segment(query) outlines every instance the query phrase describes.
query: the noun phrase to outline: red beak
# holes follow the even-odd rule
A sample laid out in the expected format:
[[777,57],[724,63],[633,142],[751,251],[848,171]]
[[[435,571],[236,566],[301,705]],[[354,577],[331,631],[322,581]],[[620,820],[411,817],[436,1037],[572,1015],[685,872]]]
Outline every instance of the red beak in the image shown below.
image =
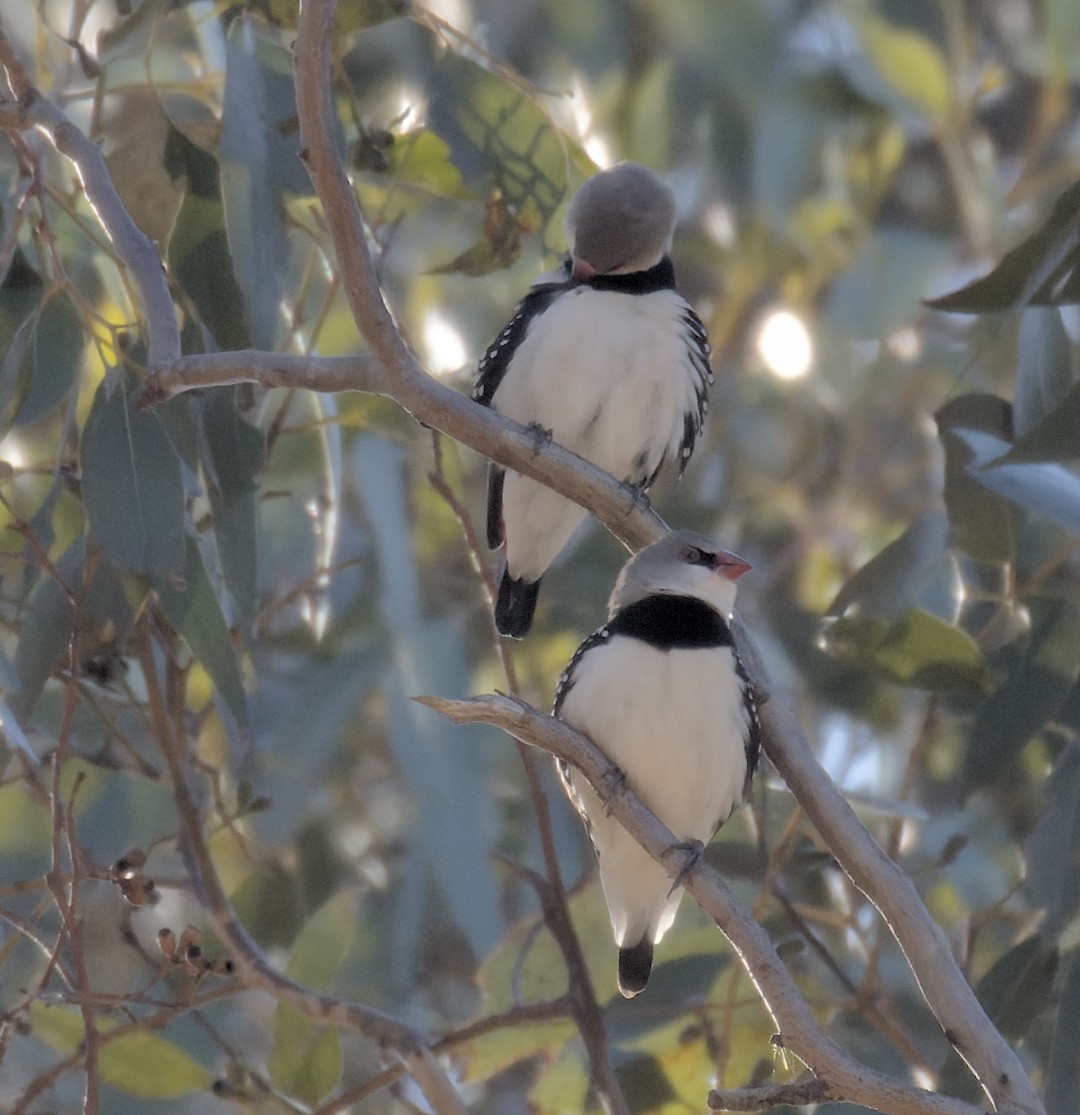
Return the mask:
[[732,552],[721,550],[716,553],[714,565],[716,572],[733,582],[752,568],[751,564]]

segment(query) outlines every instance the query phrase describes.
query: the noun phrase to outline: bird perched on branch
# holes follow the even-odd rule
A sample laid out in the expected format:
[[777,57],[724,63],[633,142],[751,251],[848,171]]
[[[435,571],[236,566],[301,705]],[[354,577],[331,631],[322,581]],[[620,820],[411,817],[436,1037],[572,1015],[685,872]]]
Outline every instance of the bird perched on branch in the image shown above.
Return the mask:
[[[570,202],[566,223],[570,253],[555,281],[538,281],[518,306],[510,321],[480,360],[473,399],[547,436],[644,493],[668,461],[683,471],[703,426],[711,377],[707,333],[691,306],[677,293],[670,252],[676,217],[673,193],[649,168],[623,162],[587,181]],[[530,629],[541,577],[585,515],[585,510],[536,481],[493,464],[489,475],[487,534],[492,549],[503,548],[505,561],[496,606],[496,624],[502,634],[521,638]]]
[[[754,693],[733,643],[731,621],[738,579],[751,566],[701,535],[679,531],[638,552],[623,568],[609,602],[609,620],[581,644],[558,683],[553,714],[589,737],[620,770],[630,788],[683,843],[700,849],[745,798],[760,755],[760,730]],[[619,951],[618,985],[627,999],[644,990],[652,967],[653,948],[674,921],[682,890],[607,810],[604,802],[581,774],[560,759],[558,769],[569,796],[582,817],[598,857],[601,882]]]

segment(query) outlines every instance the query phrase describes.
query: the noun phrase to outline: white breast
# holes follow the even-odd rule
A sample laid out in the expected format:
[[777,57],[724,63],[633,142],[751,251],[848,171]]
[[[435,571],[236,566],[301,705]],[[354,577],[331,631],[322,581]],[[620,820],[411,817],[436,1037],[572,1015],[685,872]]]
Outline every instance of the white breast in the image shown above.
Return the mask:
[[[585,654],[559,715],[590,737],[625,774],[629,785],[680,840],[707,841],[741,801],[746,776],[745,737],[748,721],[730,647],[662,651],[620,635]],[[584,803],[599,856],[601,878],[618,944],[633,945],[646,933],[657,942],[673,921],[681,892],[669,897],[671,879],[606,811],[580,774],[572,771],[571,782]]]
[[[685,429],[684,414],[695,409],[699,375],[689,356],[683,315],[688,305],[674,290],[635,296],[580,287],[566,293],[532,323],[491,403],[495,410],[523,424],[537,424],[551,431],[554,440],[621,479],[638,483],[652,475],[663,460],[676,460]],[[508,473],[503,503],[508,563],[513,576],[536,580],[565,544],[585,513],[534,481]]]

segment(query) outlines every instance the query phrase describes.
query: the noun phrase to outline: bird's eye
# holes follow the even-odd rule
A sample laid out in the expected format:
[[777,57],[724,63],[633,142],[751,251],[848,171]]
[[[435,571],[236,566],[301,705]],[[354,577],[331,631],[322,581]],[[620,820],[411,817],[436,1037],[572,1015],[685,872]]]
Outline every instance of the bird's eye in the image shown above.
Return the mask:
[[684,561],[689,564],[705,564],[709,556],[700,549],[694,546],[688,545],[682,549],[680,557]]

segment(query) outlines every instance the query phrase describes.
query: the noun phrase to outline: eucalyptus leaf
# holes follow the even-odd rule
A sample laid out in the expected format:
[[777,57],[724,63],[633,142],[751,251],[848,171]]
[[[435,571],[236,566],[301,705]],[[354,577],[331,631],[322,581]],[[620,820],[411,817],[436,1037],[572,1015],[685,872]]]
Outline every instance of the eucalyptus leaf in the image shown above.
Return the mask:
[[1074,461],[1080,458],[1080,382],[1072,386],[1047,413],[1024,433],[1001,458],[1001,463],[1062,462]]
[[1006,255],[989,274],[951,293],[925,302],[932,308],[946,312],[967,313],[992,313],[1028,305],[1062,305],[1080,301],[1080,272],[1076,269],[1080,259],[1080,183],[1075,183],[1060,196],[1047,219],[1039,229]]
[[[1019,359],[1013,413],[1013,421],[1016,438],[1019,442],[1055,410],[1071,387],[1074,379],[1071,361],[1071,346],[1061,318],[1061,312],[1055,307],[1029,307],[1022,312],[1019,335]],[[1080,436],[1074,435],[1075,454],[1080,456]]]
[[[557,132],[551,120],[520,87],[461,55],[447,54],[431,75],[429,126],[449,147],[453,162],[467,184],[494,207],[486,223],[486,238],[499,262],[506,265],[516,257],[520,235],[543,231],[569,191],[569,166],[565,137]],[[493,262],[486,259],[482,267],[472,257],[459,263],[469,273],[480,273]],[[484,250],[479,244],[472,251],[478,255]]]
[[1075,885],[1080,876],[1080,747],[1071,743],[1062,752],[1043,788],[1045,803],[1042,814],[1025,847],[1026,885],[1034,903],[1046,911],[1041,928],[1044,937],[1051,937],[1062,930],[1080,911],[1080,889]]
[[101,382],[85,426],[80,447],[83,498],[94,539],[118,570],[143,574],[160,587],[184,567],[184,494],[179,460],[158,418],[151,412],[132,410],[124,384],[118,377],[108,376]]
[[1063,600],[1035,600],[1029,605],[1032,613],[1031,629],[1020,659],[1006,680],[980,707],[971,730],[964,761],[965,781],[970,788],[995,780],[1020,753],[1035,734],[1056,714],[1066,701],[1080,671],[1080,610]]
[[[145,1099],[168,1100],[208,1089],[212,1081],[209,1071],[165,1037],[148,1030],[137,1030],[103,1044],[98,1056],[98,1071],[102,1082],[129,1095]],[[29,1016],[35,1034],[62,1054],[69,1055],[78,1051],[86,1040],[85,1024],[80,1011],[73,1007],[50,1005],[37,1001],[31,1004]],[[106,1035],[117,1027],[117,1023],[100,1016],[95,1020],[99,1032]]]
[[111,652],[123,640],[132,621],[132,610],[123,586],[107,560],[95,560],[93,577],[88,586],[85,582],[85,541],[79,536],[53,564],[63,583],[63,588],[52,575],[43,575],[36,586],[22,624],[14,664],[18,679],[18,689],[9,697],[12,710],[20,721],[25,722],[37,706],[46,682],[56,668],[66,663],[74,627],[74,617],[68,593],[77,601],[80,622],[78,646],[83,661],[93,654]]
[[[415,695],[463,693],[471,686],[461,645],[462,635],[455,622],[425,618],[421,608],[421,582],[411,541],[401,448],[373,436],[361,436],[356,443],[353,463],[372,530],[381,584],[381,604],[389,651],[384,681],[390,717],[390,743],[416,797],[419,820],[415,850],[439,884],[445,902],[473,949],[482,956],[498,937],[504,920],[489,863],[497,823],[490,794],[487,749],[479,744],[483,734],[465,738],[438,715],[408,699]],[[403,954],[402,963],[412,962]]]
[[949,520],[951,544],[980,560],[999,562],[1010,561],[1014,554],[1017,513],[1009,501],[989,491],[970,474],[968,467],[976,454],[960,434],[961,430],[981,430],[1007,442],[1012,440],[1012,411],[1009,404],[996,396],[972,393],[957,397],[938,410],[935,417],[945,458],[944,499]]
[[956,435],[973,451],[974,457],[966,467],[969,474],[978,484],[1028,510],[1044,515],[1073,533],[1080,534],[1080,476],[1055,463],[1004,463],[1010,448],[1010,444],[981,431],[957,430]]
[[226,584],[236,605],[237,615],[242,630],[249,635],[254,618],[258,572],[256,475],[263,466],[266,448],[264,433],[247,421],[239,412],[237,389],[216,390],[203,400],[199,412],[204,458],[209,466],[206,471],[206,486],[214,521],[214,540]]
[[977,984],[976,995],[1003,1037],[1011,1041],[1018,1041],[1025,1037],[1033,1021],[1047,1008],[1059,962],[1057,947],[1046,944],[1039,935],[1032,935],[1003,954]]
[[178,214],[168,246],[170,273],[192,301],[205,328],[211,334],[213,347],[232,350],[250,347],[251,339],[243,293],[237,281],[227,235],[219,164],[214,158],[178,134],[175,144],[188,188]]
[[899,26],[868,14],[858,20],[857,27],[868,58],[883,83],[898,93],[925,118],[935,121],[944,120],[951,102],[951,83],[944,55],[935,43],[911,28]]
[[235,648],[218,599],[195,540],[187,538],[186,560],[182,579],[163,585],[159,590],[159,597],[165,614],[213,680],[216,690],[242,729],[248,730],[250,726],[247,699]]
[[1069,959],[1058,1002],[1058,1011],[1050,1053],[1048,1074],[1045,1092],[1046,1115],[1072,1115],[1080,1109],[1080,1042],[1076,1041],[1080,1029],[1080,952],[1074,951]]
[[284,285],[291,269],[292,253],[284,220],[284,193],[308,194],[311,188],[300,162],[291,58],[279,40],[264,33],[257,18],[245,13],[232,20],[228,34],[220,152],[227,235],[237,280],[244,294],[252,342],[259,348],[273,350],[279,334],[281,306],[287,297]]
[[895,619],[918,604],[926,584],[947,565],[948,520],[946,514],[939,510],[932,510],[919,517],[901,536],[891,543],[848,579],[828,610],[828,615],[841,616],[850,608],[884,619]]
[[966,632],[920,609],[912,609],[892,622],[865,615],[846,615],[833,621],[824,631],[825,646],[837,656],[875,671],[898,684],[937,691],[984,691],[988,685],[988,674],[977,645]]
[[[343,1066],[339,1034],[334,1026],[317,1023],[290,1003],[282,1001],[277,1006],[274,1048],[269,1058],[270,1075],[276,1088],[312,1106],[316,1105],[338,1081]],[[339,892],[307,918],[292,948],[286,973],[290,978],[317,991],[327,991],[356,931],[358,896],[353,888]]]

